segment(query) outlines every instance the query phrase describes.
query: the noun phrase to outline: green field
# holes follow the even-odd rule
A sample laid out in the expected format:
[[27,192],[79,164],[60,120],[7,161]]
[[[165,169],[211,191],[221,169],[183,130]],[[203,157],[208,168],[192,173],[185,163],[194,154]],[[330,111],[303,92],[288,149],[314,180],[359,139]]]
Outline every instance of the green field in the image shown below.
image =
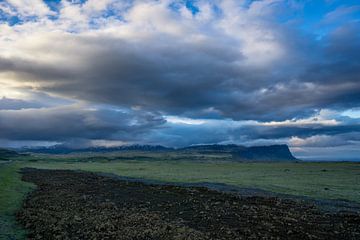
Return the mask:
[[24,239],[25,233],[16,223],[15,219],[15,215],[16,210],[20,207],[25,194],[31,190],[33,186],[31,184],[27,183],[21,181],[21,176],[17,171],[21,165],[15,164],[8,164],[0,163],[0,239]]
[[17,171],[23,167],[31,167],[49,169],[76,169],[90,171],[111,173],[124,176],[171,182],[206,182],[223,183],[235,186],[257,188],[275,192],[322,199],[343,199],[360,203],[360,163],[334,163],[294,162],[260,163],[238,162],[213,160],[209,161],[169,160],[121,160],[114,161],[104,160],[100,157],[92,158],[92,162],[86,161],[82,158],[76,160],[73,156],[71,161],[64,156],[49,160],[45,160],[47,156],[25,157],[9,163],[0,163],[0,238],[7,239],[7,234],[14,236],[20,240],[24,232],[15,224],[14,215],[24,196],[33,186],[21,181]]

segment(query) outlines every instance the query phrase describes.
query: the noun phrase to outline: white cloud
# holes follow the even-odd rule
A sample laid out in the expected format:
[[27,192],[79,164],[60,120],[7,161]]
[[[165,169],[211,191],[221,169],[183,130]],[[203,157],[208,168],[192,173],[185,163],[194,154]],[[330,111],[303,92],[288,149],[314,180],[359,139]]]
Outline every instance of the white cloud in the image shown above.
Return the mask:
[[95,13],[97,13],[106,10],[110,3],[115,2],[112,0],[100,0],[102,1],[96,0],[88,0],[84,3],[83,7],[86,12]]
[[280,121],[276,121],[264,122],[259,123],[259,125],[273,127],[287,127],[296,126],[300,127],[305,126],[336,126],[341,124],[341,121],[334,119],[339,116],[339,113],[337,112],[326,109],[323,109],[319,111],[319,112],[312,116],[308,118],[300,119],[296,119]]
[[360,108],[352,108],[354,109],[350,109],[345,111],[340,115],[345,116],[356,119],[360,119]]
[[46,4],[41,0],[7,0],[7,2],[11,4],[11,6],[15,8],[18,13],[22,16],[35,16],[42,17],[51,14],[53,14]]
[[181,117],[173,116],[168,116],[165,118],[167,121],[167,122],[175,124],[182,124],[199,125],[204,124],[208,121],[206,120],[194,119]]
[[337,136],[319,135],[309,137],[305,138],[296,137],[291,137],[289,141],[289,145],[293,147],[326,147],[339,146],[348,145],[347,141]]

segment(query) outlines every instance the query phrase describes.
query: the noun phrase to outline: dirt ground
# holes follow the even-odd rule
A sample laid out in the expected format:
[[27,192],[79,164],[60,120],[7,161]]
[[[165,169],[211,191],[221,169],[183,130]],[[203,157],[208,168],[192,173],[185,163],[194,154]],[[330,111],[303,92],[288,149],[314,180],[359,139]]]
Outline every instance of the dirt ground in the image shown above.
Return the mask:
[[29,239],[132,239],[136,240],[155,239],[283,239],[360,239],[360,214],[350,212],[326,213],[311,205],[273,197],[241,197],[231,194],[214,191],[199,187],[187,187],[142,184],[138,182],[131,182],[98,175],[93,173],[59,170],[22,169],[23,180],[35,183],[38,188],[28,196],[17,216],[18,221],[27,229]]

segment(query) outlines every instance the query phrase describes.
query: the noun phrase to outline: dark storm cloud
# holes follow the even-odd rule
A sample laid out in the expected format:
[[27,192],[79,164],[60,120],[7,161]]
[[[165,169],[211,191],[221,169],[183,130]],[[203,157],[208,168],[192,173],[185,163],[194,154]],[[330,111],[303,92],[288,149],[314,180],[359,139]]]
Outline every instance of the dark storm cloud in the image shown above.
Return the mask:
[[[46,97],[37,99],[43,109],[33,109],[14,111],[0,111],[0,139],[68,141],[75,139],[99,139],[156,143],[175,146],[204,143],[253,143],[263,141],[287,141],[294,137],[293,144],[299,146],[324,146],[334,143],[338,146],[358,141],[355,135],[360,132],[358,119],[338,119],[338,124],[304,124],[300,121],[295,124],[266,124],[272,121],[299,120],[312,116],[322,109],[332,109],[339,115],[342,111],[360,106],[360,21],[344,21],[345,12],[340,13],[342,21],[336,22],[337,14],[333,13],[330,20],[314,23],[321,30],[301,25],[298,14],[302,4],[292,9],[291,1],[251,1],[244,7],[236,1],[199,1],[199,12],[195,15],[179,2],[170,6],[168,1],[136,1],[117,11],[121,16],[99,19],[106,15],[99,1],[93,1],[89,9],[83,4],[59,4],[58,18],[27,22],[9,27],[0,26],[7,36],[0,39],[2,44],[0,56],[0,81],[12,86],[39,92],[79,104],[72,107],[58,107],[66,104],[54,99],[55,104],[48,106]],[[168,115],[216,121],[202,124],[165,123],[164,116]],[[0,109],[16,109],[29,108],[28,101],[3,99],[0,103]],[[240,122],[253,119],[252,123]]]
[[354,124],[352,125],[328,126],[306,127],[302,126],[294,127],[270,127],[266,126],[258,127],[260,126],[246,128],[235,131],[232,134],[236,136],[243,136],[248,141],[253,142],[259,139],[268,140],[268,143],[275,142],[279,139],[283,139],[283,141],[291,146],[298,147],[330,147],[360,144],[359,140],[360,124]]
[[116,110],[106,110],[102,109],[98,110],[90,108],[87,106],[68,106],[66,107],[61,107],[41,109],[5,110],[0,110],[0,138],[12,140],[35,140],[58,141],[68,141],[72,139],[110,139],[114,137],[121,138],[125,140],[133,139],[137,136],[164,123],[164,120],[159,116],[153,113],[141,112],[132,112]]
[[[135,43],[115,38],[100,36],[91,37],[83,36],[68,36],[57,39],[53,37],[48,45],[44,45],[43,51],[55,47],[52,51],[60,51],[65,48],[68,55],[64,61],[54,63],[15,59],[1,59],[1,72],[13,72],[21,78],[40,83],[38,89],[92,102],[108,103],[124,107],[138,106],[151,111],[161,111],[167,114],[195,117],[211,116],[263,120],[287,119],[311,114],[314,109],[327,108],[342,108],[359,106],[360,99],[360,64],[359,60],[360,46],[359,27],[342,26],[322,41],[323,47],[316,50],[316,63],[311,59],[305,61],[302,56],[287,56],[283,61],[293,58],[289,63],[276,61],[265,66],[249,66],[239,51],[221,41],[211,40],[198,43],[187,42],[166,35],[159,43],[158,38]],[[309,57],[315,54],[309,48]],[[299,41],[286,37],[286,41]],[[293,55],[298,52],[288,49]],[[286,50],[289,46],[285,43],[284,47]]]
[[329,147],[334,146],[351,145],[360,141],[359,133],[360,129],[359,119],[348,119],[344,118],[342,124],[336,125],[310,124],[306,125],[300,123],[294,126],[278,125],[279,126],[264,125],[258,122],[236,122],[228,120],[210,120],[212,121],[197,124],[175,123],[168,122],[162,128],[157,131],[153,131],[143,140],[148,142],[165,143],[169,146],[185,146],[193,144],[234,143],[245,145],[254,145],[285,143],[295,146],[300,146],[304,147],[315,146]]
[[344,133],[355,133],[360,132],[360,123],[353,123],[355,124],[350,124],[335,126],[316,126],[312,127],[302,126],[301,125],[297,126],[282,126],[278,127],[264,126],[247,126],[243,128],[236,129],[232,134],[235,135],[246,136],[251,139],[270,139],[287,138],[292,136],[305,137],[309,137],[315,135],[336,135]]

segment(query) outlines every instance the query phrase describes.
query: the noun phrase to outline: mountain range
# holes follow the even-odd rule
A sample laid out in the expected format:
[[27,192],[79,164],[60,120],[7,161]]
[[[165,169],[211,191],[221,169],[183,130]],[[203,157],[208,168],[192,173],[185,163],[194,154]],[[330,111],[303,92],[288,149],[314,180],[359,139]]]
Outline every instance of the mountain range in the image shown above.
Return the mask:
[[169,152],[182,153],[215,154],[231,154],[234,160],[270,161],[282,161],[297,160],[292,154],[287,145],[254,146],[250,147],[232,144],[225,145],[217,144],[211,144],[209,145],[197,145],[180,148],[172,148],[159,145],[129,145],[113,147],[92,147],[75,149],[63,146],[64,145],[57,145],[49,147],[31,148],[26,148],[20,149],[20,152],[34,153],[55,154],[83,153],[88,152],[96,153],[117,152]]

